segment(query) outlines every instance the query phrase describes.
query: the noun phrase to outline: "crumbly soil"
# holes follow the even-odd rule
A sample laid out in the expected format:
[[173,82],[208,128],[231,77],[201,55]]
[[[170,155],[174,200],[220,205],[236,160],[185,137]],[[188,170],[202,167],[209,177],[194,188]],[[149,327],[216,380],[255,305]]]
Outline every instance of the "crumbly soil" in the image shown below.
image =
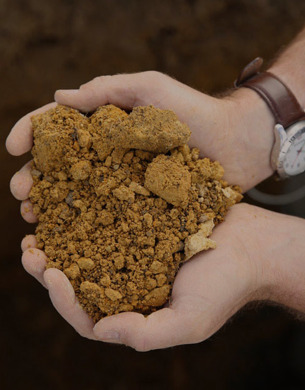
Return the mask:
[[199,149],[191,149],[186,144],[191,133],[186,125],[181,123],[173,112],[156,108],[152,106],[134,108],[130,114],[112,105],[99,107],[91,116],[86,116],[71,108],[59,105],[45,113],[32,117],[34,144],[32,151],[34,159],[32,170],[34,183],[30,194],[30,198],[39,221],[36,231],[38,248],[43,249],[48,257],[47,268],[57,268],[63,271],[70,281],[83,308],[95,322],[103,317],[125,311],[133,311],[149,314],[168,301],[175,276],[181,264],[200,251],[216,247],[215,242],[209,238],[214,226],[223,220],[228,208],[241,199],[240,187],[230,186],[222,179],[224,171],[219,163],[199,158]]

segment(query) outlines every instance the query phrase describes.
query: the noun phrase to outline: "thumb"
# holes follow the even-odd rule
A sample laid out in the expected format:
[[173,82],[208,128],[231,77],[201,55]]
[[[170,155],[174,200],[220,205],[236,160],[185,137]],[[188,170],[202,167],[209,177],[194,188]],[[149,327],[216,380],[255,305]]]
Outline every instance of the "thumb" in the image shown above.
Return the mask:
[[142,352],[184,344],[194,343],[202,340],[202,313],[194,310],[190,310],[190,306],[186,311],[186,306],[173,305],[175,307],[164,308],[153,313],[146,317],[142,314],[131,312],[127,312],[104,318],[97,323],[93,330],[95,336],[98,340],[120,344],[124,344]]
[[154,104],[153,91],[157,89],[161,84],[161,80],[166,78],[163,74],[153,71],[131,74],[123,74],[111,76],[103,76],[97,77],[85,84],[81,85],[79,89],[71,90],[58,90],[55,94],[55,101],[59,104],[68,105],[81,111],[86,112],[94,111],[99,106],[107,104],[113,104],[122,108],[130,109],[138,105]]

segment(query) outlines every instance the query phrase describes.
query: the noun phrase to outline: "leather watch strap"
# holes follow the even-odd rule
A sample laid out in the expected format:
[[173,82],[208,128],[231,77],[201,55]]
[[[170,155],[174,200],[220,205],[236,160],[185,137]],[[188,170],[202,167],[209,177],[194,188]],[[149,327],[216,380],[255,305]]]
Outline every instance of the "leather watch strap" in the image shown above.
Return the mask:
[[302,119],[305,119],[305,113],[295,97],[289,88],[276,76],[269,72],[265,72],[259,73],[259,69],[263,62],[262,58],[258,57],[245,67],[235,82],[235,87],[247,87],[257,92],[268,105],[275,117],[276,123],[280,124],[285,128]]

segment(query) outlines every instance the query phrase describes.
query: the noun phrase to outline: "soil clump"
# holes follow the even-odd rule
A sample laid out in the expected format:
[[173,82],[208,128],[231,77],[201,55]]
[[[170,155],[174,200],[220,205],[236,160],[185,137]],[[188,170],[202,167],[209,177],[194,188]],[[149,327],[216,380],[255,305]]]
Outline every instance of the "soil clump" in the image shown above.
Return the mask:
[[71,108],[59,105],[45,113],[32,117],[34,142],[32,175],[34,181],[30,196],[34,211],[39,221],[36,231],[38,246],[48,257],[47,268],[55,267],[63,271],[73,286],[80,304],[95,322],[105,316],[125,311],[134,311],[149,314],[168,301],[175,276],[181,264],[200,251],[216,247],[215,242],[209,238],[215,225],[223,220],[228,209],[242,198],[239,186],[230,186],[222,179],[224,171],[219,163],[199,158],[199,149],[187,147],[190,132],[187,126],[181,123],[173,112],[156,108],[152,106],[134,108],[130,114],[112,105],[100,107],[89,117]]

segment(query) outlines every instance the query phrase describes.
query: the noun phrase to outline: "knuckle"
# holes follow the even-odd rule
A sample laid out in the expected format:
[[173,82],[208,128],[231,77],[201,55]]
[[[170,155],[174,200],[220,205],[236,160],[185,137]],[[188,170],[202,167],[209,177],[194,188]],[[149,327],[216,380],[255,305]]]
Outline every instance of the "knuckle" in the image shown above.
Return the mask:
[[150,344],[148,340],[146,335],[144,334],[139,337],[138,336],[134,342],[133,348],[137,351],[140,352],[146,352],[150,350],[151,350]]
[[85,90],[89,88],[90,88],[90,83],[92,82],[87,82],[87,83],[80,85],[79,90]]
[[99,83],[104,82],[109,80],[114,76],[110,75],[102,75],[100,76],[99,76],[94,79],[96,83]]
[[79,86],[81,87],[78,89],[83,90],[89,89],[93,86],[91,85],[95,85],[96,83],[96,81],[97,77],[93,79],[88,82],[85,83]]
[[9,186],[10,186],[10,189],[14,196],[14,192],[16,183],[16,179],[18,176],[18,172],[16,172],[11,178]]
[[158,82],[162,80],[165,76],[163,73],[153,70],[145,72],[144,72],[149,79],[153,82]]
[[89,338],[87,332],[81,329],[75,329],[78,334],[82,337],[87,338]]
[[139,352],[146,352],[150,350],[151,350],[151,344],[148,335],[145,331],[143,332],[129,333],[131,332],[125,329],[120,332],[120,341],[125,345],[129,346]]
[[204,332],[203,326],[198,324],[194,324],[194,325],[191,330],[190,335],[191,341],[195,343],[195,342],[199,342],[202,341],[208,337],[205,337]]
[[105,81],[110,79],[113,76],[105,75],[101,75],[103,76],[98,76],[93,78],[93,79],[88,82],[81,85],[80,85],[79,89],[81,90],[85,90],[90,89],[96,87],[96,85],[100,84]]
[[193,343],[201,342],[202,341],[208,338],[209,333],[210,333],[209,329],[211,326],[210,321],[208,321],[208,320],[203,323],[201,315],[197,315],[192,318],[189,318],[188,325],[187,323],[188,332],[187,336],[188,342]]

